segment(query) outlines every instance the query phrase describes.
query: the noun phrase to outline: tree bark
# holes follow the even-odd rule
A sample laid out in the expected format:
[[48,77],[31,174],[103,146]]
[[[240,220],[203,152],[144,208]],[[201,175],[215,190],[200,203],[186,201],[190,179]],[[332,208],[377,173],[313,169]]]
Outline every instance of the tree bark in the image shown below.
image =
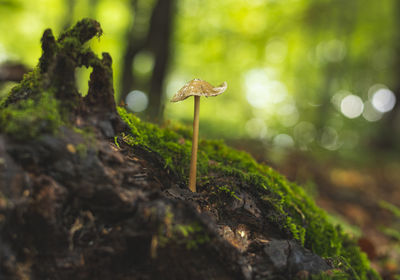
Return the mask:
[[152,75],[149,93],[149,101],[148,116],[151,121],[159,121],[162,119],[163,107],[163,84],[165,79],[170,53],[170,46],[171,30],[173,18],[172,14],[174,5],[174,0],[159,0],[153,12],[149,35],[149,44],[155,58],[155,63]]
[[[174,0],[159,0],[152,9],[150,14],[147,8],[140,7],[138,0],[132,0],[132,13],[136,15],[134,21],[127,33],[127,44],[123,58],[122,74],[120,82],[121,88],[118,100],[119,102],[124,101],[129,92],[134,89],[142,89],[149,94],[149,106],[146,113],[148,119],[155,121],[160,121],[162,114],[162,107],[161,103],[163,87],[163,83],[166,73],[170,49],[170,36],[173,17],[172,16],[173,6]],[[140,52],[146,50],[152,53],[155,61],[149,84],[140,84],[137,78],[132,71],[132,66],[135,56]]]
[[74,8],[76,3],[76,0],[66,0],[66,8],[64,20],[63,26],[63,30],[65,30],[69,28],[72,25],[73,21]]
[[392,71],[396,80],[395,80],[393,88],[393,92],[396,98],[396,102],[395,106],[392,111],[388,112],[384,117],[382,121],[380,131],[377,135],[378,135],[374,144],[376,145],[379,150],[384,151],[390,152],[397,148],[398,148],[398,143],[400,136],[400,112],[399,108],[400,96],[400,31],[397,29],[400,23],[400,19],[398,17],[398,12],[400,12],[400,3],[397,1],[395,1],[393,12],[393,16],[396,20],[394,21],[395,27],[394,26],[395,33],[393,37],[393,42],[394,50],[395,54],[393,67]]
[[11,82],[9,81],[16,82],[20,82],[22,79],[24,74],[25,74],[30,70],[26,65],[19,63],[5,63],[0,65],[0,84],[4,82]]

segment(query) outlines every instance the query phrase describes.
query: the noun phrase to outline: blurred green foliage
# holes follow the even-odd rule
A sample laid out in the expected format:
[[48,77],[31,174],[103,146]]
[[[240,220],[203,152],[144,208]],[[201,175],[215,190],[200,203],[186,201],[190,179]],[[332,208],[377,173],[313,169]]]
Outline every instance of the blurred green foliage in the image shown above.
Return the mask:
[[[283,150],[294,147],[304,150],[334,152],[350,158],[368,156],[380,148],[389,137],[396,144],[399,137],[397,105],[386,113],[381,112],[372,106],[374,94],[380,89],[389,88],[398,98],[400,69],[398,20],[400,9],[396,0],[379,1],[367,0],[289,0],[285,1],[269,0],[244,1],[240,0],[175,0],[169,70],[165,78],[165,119],[178,120],[191,124],[194,102],[190,100],[176,104],[169,104],[168,99],[186,82],[194,78],[201,78],[216,85],[224,81],[228,81],[228,91],[218,98],[202,99],[200,136],[237,139],[246,138],[258,139],[264,146]],[[130,8],[133,1],[150,10],[155,1],[139,0],[41,0],[35,1],[9,0],[0,2],[0,63],[9,60],[21,61],[33,67],[40,54],[39,39],[44,29],[50,27],[57,33],[67,24],[83,17],[93,17],[101,23],[104,33],[103,39],[90,43],[93,49],[109,52],[113,58],[114,81],[117,94],[119,94],[122,59],[126,43],[126,32],[136,19]],[[149,52],[140,52],[133,61],[133,71],[143,82],[153,70],[155,58]],[[90,71],[83,70],[77,73],[81,76],[80,87],[85,92]]]
[[382,200],[378,203],[380,207],[387,210],[394,216],[395,220],[391,226],[387,227],[382,227],[381,230],[383,233],[392,238],[395,240],[400,241],[400,208],[386,201]]

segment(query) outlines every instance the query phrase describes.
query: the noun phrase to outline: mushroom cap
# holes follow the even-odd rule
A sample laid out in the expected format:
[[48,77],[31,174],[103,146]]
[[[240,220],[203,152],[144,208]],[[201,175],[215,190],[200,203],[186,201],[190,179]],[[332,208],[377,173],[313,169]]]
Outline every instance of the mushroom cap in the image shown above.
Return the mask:
[[194,79],[187,83],[172,97],[171,102],[176,102],[181,101],[191,96],[203,96],[207,97],[220,95],[221,94],[225,91],[227,87],[227,83],[225,82],[220,85],[216,87],[214,87],[209,83],[203,80],[198,79]]

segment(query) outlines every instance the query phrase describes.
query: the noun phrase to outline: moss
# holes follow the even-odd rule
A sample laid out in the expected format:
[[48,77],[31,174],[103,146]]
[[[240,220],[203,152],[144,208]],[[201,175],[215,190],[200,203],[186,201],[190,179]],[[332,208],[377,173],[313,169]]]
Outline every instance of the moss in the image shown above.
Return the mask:
[[[309,278],[312,280],[346,280],[350,279],[349,276],[349,274],[340,270],[336,269],[334,270],[329,270],[331,271],[321,273],[317,275],[313,275]],[[352,277],[351,279],[353,279]]]
[[[164,166],[169,169],[174,173],[183,178],[185,177],[188,169],[187,164],[179,164],[179,161],[190,162],[191,143],[187,142],[179,142],[181,136],[171,130],[165,129],[164,130],[160,129],[156,125],[143,122],[135,116],[127,113],[124,109],[119,108],[119,113],[131,128],[131,135],[123,135],[123,141],[132,146],[140,146],[149,151],[158,153],[164,161]],[[163,141],[162,145],[158,142],[161,138]]]
[[234,190],[232,190],[229,186],[225,185],[223,186],[216,186],[217,192],[220,193],[224,193],[231,197],[232,197],[238,200],[241,200],[236,194]]
[[75,68],[83,66],[102,67],[110,66],[104,62],[93,53],[90,48],[85,47],[84,44],[90,39],[95,36],[100,36],[102,32],[100,25],[97,21],[90,19],[83,19],[74,26],[61,34],[56,41],[51,29],[45,30],[41,39],[42,45],[42,54],[39,60],[38,66],[31,72],[25,75],[21,83],[12,89],[9,95],[0,102],[0,109],[19,101],[31,98],[36,98],[46,91],[54,91],[56,98],[62,99],[66,107],[68,101],[71,109],[78,105],[79,96],[75,82]]
[[194,250],[198,249],[200,245],[204,244],[210,241],[210,237],[208,235],[204,230],[200,224],[196,223],[192,223],[188,224],[179,224],[173,225],[167,235],[165,231],[161,229],[158,236],[159,242],[160,247],[163,247],[170,243],[174,243],[178,245],[182,245],[188,250]]
[[86,157],[88,149],[87,145],[83,143],[79,143],[81,144],[76,145],[76,147],[75,147],[78,154],[81,158]]
[[0,117],[0,131],[7,134],[13,138],[21,140],[27,138],[34,138],[42,134],[47,133],[53,134],[57,132],[60,126],[64,123],[59,104],[51,92],[46,92],[37,100],[31,99],[23,100],[16,104],[12,104],[1,110]]
[[[335,226],[329,222],[327,214],[316,206],[314,202],[300,186],[290,182],[277,172],[265,165],[257,163],[251,156],[246,153],[235,150],[227,146],[221,141],[209,141],[203,140],[199,142],[198,165],[198,175],[199,181],[210,181],[209,172],[215,172],[220,177],[226,178],[237,185],[230,187],[246,188],[250,192],[260,197],[273,212],[268,219],[273,223],[280,227],[282,231],[287,232],[302,243],[306,247],[324,258],[340,259],[336,266],[344,269],[344,275],[350,279],[381,279],[371,268],[368,260],[353,240],[339,227]],[[168,128],[161,129],[154,125],[142,121],[122,108],[117,109],[122,118],[131,128],[130,134],[121,136],[122,140],[133,147],[138,146],[160,155],[164,162],[165,167],[177,175],[183,184],[187,185],[187,177],[191,151],[191,142],[186,130],[179,129],[175,131]],[[330,279],[341,279],[335,276]],[[343,263],[347,264],[345,269]]]
[[80,128],[73,126],[72,129],[75,132],[81,135],[84,140],[84,144],[85,142],[86,146],[90,146],[91,144],[95,143],[96,139],[96,136],[94,131],[92,127],[86,127]]
[[55,38],[51,30],[52,29],[46,29],[43,34],[42,39],[41,37],[42,49],[43,53],[39,60],[39,64],[38,68],[40,69],[41,73],[46,73],[48,70],[48,68],[58,50],[58,46],[57,46]]
[[19,84],[12,88],[9,94],[0,101],[0,109],[4,108],[10,104],[15,102],[19,100],[23,100],[36,95],[38,93],[43,89],[42,83],[42,79],[39,68],[35,68],[34,70],[24,75],[23,80]]
[[151,244],[151,254],[154,258],[156,255],[157,247],[165,247],[171,245],[175,245],[182,246],[186,248],[186,250],[195,250],[199,248],[199,246],[210,241],[210,237],[199,223],[195,222],[194,223],[178,222],[174,219],[174,215],[171,210],[170,206],[166,206],[165,210],[160,219],[160,212],[155,208],[151,208],[151,214],[153,219],[159,221],[158,229],[157,233],[153,236]]
[[[77,115],[82,107],[82,99],[76,88],[75,77],[75,68],[83,66],[91,66],[95,69],[102,68],[109,74],[107,77],[103,75],[94,82],[101,78],[103,82],[91,91],[99,91],[99,87],[107,85],[104,81],[108,76],[112,80],[111,59],[107,54],[103,54],[103,59],[98,58],[90,49],[83,45],[94,36],[100,36],[102,31],[98,22],[91,19],[83,19],[74,26],[61,34],[57,40],[50,29],[45,30],[41,40],[42,44],[42,55],[39,60],[38,66],[31,72],[25,75],[21,83],[14,87],[7,96],[0,101],[0,131],[8,134],[15,139],[32,138],[44,133],[56,133],[61,125],[69,124]],[[77,132],[83,135],[86,143],[92,142],[95,134],[70,126]],[[81,156],[86,153],[81,146]],[[98,96],[93,96],[92,99],[98,100]]]
[[114,139],[114,143],[116,147],[120,149],[120,146],[118,140],[118,136],[115,136]]
[[204,230],[200,225],[196,223],[191,223],[193,224],[185,225],[176,225],[175,227],[175,231],[179,233],[179,235],[183,237],[183,239],[181,239],[185,246],[188,250],[194,249],[198,249],[199,246],[206,243],[210,241],[210,238]]
[[81,20],[76,24],[76,25],[71,28],[70,28],[61,34],[58,41],[61,42],[66,41],[66,39],[75,38],[78,40],[79,44],[83,44],[95,36],[100,37],[102,34],[102,30],[100,24],[96,21],[92,19],[86,18]]

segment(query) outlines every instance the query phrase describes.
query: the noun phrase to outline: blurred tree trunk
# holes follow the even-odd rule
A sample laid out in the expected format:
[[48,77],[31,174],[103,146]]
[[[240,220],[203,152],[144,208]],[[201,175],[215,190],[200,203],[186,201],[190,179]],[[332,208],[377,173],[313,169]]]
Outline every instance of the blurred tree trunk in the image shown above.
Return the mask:
[[7,62],[0,65],[0,84],[1,84],[5,82],[20,82],[22,79],[24,74],[25,74],[31,70],[30,68],[25,65],[21,63],[19,63]]
[[90,18],[95,18],[96,16],[96,9],[98,2],[98,0],[89,0],[89,9],[88,14]]
[[[74,12],[76,4],[76,0],[65,0],[66,6],[65,4],[66,8],[65,14],[62,25],[63,29],[64,30],[65,30],[71,27],[74,23]],[[88,18],[96,18],[96,9],[98,2],[98,0],[89,0],[89,9],[86,14]]]
[[143,18],[147,17],[146,13],[138,8],[139,0],[131,0],[131,12],[134,18],[134,19],[131,25],[128,29],[126,35],[126,46],[122,62],[122,73],[120,83],[120,92],[119,96],[118,101],[125,100],[126,96],[131,90],[134,84],[134,79],[132,66],[134,58],[138,52],[144,48],[145,42],[145,37],[142,31],[145,27],[142,23],[143,21],[147,22],[147,19],[141,20],[139,19]]
[[172,19],[174,0],[159,0],[154,9],[150,27],[149,40],[149,47],[154,54],[155,62],[150,84],[149,97],[149,103],[148,114],[150,119],[158,121],[162,120],[163,107],[162,100],[163,84],[166,74],[170,52],[170,43]]
[[[158,0],[152,6],[148,1],[145,5],[141,0],[131,0],[131,7],[134,16],[134,20],[126,35],[126,47],[123,59],[122,73],[120,82],[121,88],[118,100],[124,101],[128,93],[134,89],[140,89],[148,93],[149,99],[149,106],[146,112],[147,119],[154,121],[160,121],[162,114],[162,92],[170,51],[170,46],[171,28],[173,17],[174,0]],[[153,55],[154,61],[154,66],[151,73],[151,77],[144,83],[138,80],[133,71],[133,62],[136,55],[143,51],[148,51]]]
[[63,30],[65,30],[71,27],[73,23],[74,7],[75,9],[76,0],[66,0],[66,8],[64,20],[63,25]]
[[[315,46],[323,41],[326,30],[333,30],[335,33],[335,37],[343,43],[348,49],[350,46],[350,39],[356,27],[357,19],[357,14],[353,12],[358,10],[358,3],[349,1],[341,0],[334,4],[330,2],[322,3],[319,1],[312,1],[310,5],[308,18],[312,19],[315,17],[317,18],[308,22],[308,28],[310,28],[310,32],[311,40],[315,40],[316,32],[322,32],[319,36]],[[331,101],[335,88],[334,86],[337,80],[348,74],[343,70],[351,67],[348,56],[341,61],[325,61],[320,69],[324,74],[324,79],[320,91],[322,93],[319,101],[320,105],[318,109],[317,117],[314,123],[320,135],[319,134],[320,139],[332,115],[327,113],[332,110],[334,110]],[[315,16],[320,10],[331,11],[331,18],[318,16],[318,17]],[[325,29],[321,28],[321,26],[325,26]]]
[[399,15],[400,11],[400,1],[394,1],[394,7],[392,16],[396,19],[394,20],[395,28],[394,26],[395,33],[393,36],[393,43],[395,57],[393,57],[394,62],[392,70],[394,74],[395,80],[392,86],[393,93],[394,93],[396,98],[396,102],[395,106],[392,111],[391,111],[384,116],[381,123],[380,131],[375,139],[373,144],[381,151],[393,152],[393,150],[400,148],[399,144],[400,136],[400,91],[400,31],[398,28],[400,21]]

